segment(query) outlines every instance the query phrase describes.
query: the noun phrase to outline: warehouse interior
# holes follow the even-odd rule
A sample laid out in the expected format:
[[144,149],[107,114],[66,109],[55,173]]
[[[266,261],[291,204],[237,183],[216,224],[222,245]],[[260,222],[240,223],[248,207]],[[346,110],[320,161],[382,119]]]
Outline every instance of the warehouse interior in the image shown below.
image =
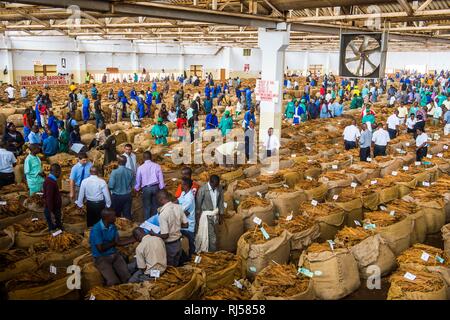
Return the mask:
[[450,300],[450,0],[113,0],[24,0],[0,3],[0,300]]

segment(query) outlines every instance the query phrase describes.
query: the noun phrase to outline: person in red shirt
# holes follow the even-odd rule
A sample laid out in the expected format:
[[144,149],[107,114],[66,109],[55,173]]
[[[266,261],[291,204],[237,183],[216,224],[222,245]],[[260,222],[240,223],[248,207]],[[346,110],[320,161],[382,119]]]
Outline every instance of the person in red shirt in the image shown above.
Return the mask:
[[50,172],[49,176],[45,180],[43,186],[43,196],[45,203],[45,207],[44,211],[45,217],[47,221],[48,227],[50,232],[57,229],[63,230],[61,218],[61,211],[62,201],[57,181],[60,176],[61,172],[61,168],[59,164],[52,164],[50,168]]
[[[189,167],[184,167],[181,171],[182,178],[187,178],[192,179],[192,169]],[[199,187],[198,183],[197,183],[194,181],[192,181],[192,189],[194,197]],[[181,183],[180,183],[177,188],[175,195],[176,198],[178,198],[181,196],[182,190]]]
[[183,112],[176,122],[176,126],[178,130],[178,132],[179,140],[181,141],[184,139],[186,130],[185,130],[187,123],[186,114]]
[[47,106],[44,104],[39,104],[38,109],[39,109],[41,124],[42,126],[46,126],[44,125],[47,124]]
[[322,87],[320,89],[320,94],[323,98],[325,95],[326,91],[324,86],[322,84]]

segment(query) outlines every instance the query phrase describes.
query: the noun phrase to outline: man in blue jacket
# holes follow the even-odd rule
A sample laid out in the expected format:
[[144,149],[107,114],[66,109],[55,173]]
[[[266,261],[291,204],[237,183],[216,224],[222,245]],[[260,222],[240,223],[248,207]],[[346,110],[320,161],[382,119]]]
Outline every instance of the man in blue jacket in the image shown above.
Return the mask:
[[216,109],[212,109],[211,113],[209,113],[206,117],[205,121],[206,125],[206,130],[212,129],[216,129],[218,126],[218,119],[216,115],[217,111]]

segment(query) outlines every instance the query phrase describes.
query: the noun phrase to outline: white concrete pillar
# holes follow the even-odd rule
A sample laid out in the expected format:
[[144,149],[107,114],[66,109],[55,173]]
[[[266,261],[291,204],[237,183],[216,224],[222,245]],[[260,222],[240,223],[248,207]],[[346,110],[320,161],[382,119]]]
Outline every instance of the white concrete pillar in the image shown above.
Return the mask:
[[133,68],[132,72],[140,73],[139,62],[139,54],[137,53],[138,49],[135,43],[133,41],[132,46],[133,51],[132,56],[132,68]]
[[185,54],[184,47],[182,46],[180,46],[180,49],[178,63],[178,72],[181,74],[183,74],[185,70]]
[[280,139],[281,135],[282,94],[282,90],[284,70],[285,60],[285,51],[289,43],[289,31],[268,31],[264,29],[259,29],[258,36],[258,43],[262,53],[261,80],[274,81],[278,81],[278,100],[270,102],[261,101],[260,106],[260,113],[259,136],[260,141],[263,141],[269,128],[274,127],[274,132]]
[[[282,87],[284,78],[285,52],[289,44],[289,31],[270,31],[260,28],[258,32],[258,43],[262,53],[261,80],[274,81],[278,84],[275,89],[278,94],[278,99],[271,101],[261,101],[260,106],[259,133],[259,145],[262,144],[269,128],[273,128],[273,134],[280,139],[281,135],[282,109]],[[272,172],[278,170],[278,154],[275,159],[272,159],[270,168],[268,172]]]
[[74,82],[79,84],[84,83],[87,70],[86,67],[86,56],[84,52],[79,52],[76,56],[76,63],[75,67],[76,67],[74,74]]
[[225,48],[224,47],[223,56],[223,67],[225,70],[225,77],[227,80],[230,76],[231,72],[231,50],[233,50],[229,47]]
[[306,76],[308,71],[309,63],[309,52],[307,51],[305,51],[305,56],[303,70],[303,76]]
[[327,52],[326,63],[324,72],[326,73],[324,74],[328,74],[330,70],[330,52]]
[[[13,60],[12,47],[11,40],[6,36],[2,36],[1,41],[1,46],[6,49],[4,49],[2,53],[3,59],[2,64],[0,67],[2,75],[2,79],[4,83],[14,84],[15,81],[14,76],[14,67]],[[6,68],[7,68],[8,74],[4,75],[2,71]]]

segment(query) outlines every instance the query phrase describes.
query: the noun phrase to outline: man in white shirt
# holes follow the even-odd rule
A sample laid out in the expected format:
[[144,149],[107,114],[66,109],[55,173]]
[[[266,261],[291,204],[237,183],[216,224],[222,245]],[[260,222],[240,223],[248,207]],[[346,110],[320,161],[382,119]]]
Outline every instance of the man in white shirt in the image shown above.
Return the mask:
[[84,204],[84,198],[86,198],[87,224],[88,228],[92,226],[98,222],[101,218],[101,213],[105,206],[108,208],[111,206],[111,199],[108,187],[105,181],[97,176],[98,172],[97,168],[93,165],[90,169],[90,176],[82,181],[79,192],[78,199],[75,203],[81,209]]
[[411,113],[410,117],[406,120],[407,132],[409,133],[413,133],[415,132],[414,127],[417,121],[416,121],[414,113]]
[[372,142],[374,142],[374,158],[378,156],[385,156],[386,154],[386,149],[387,145],[390,140],[389,134],[383,127],[382,123],[378,123],[378,129],[374,132],[372,138]]
[[25,86],[23,86],[20,91],[20,94],[22,99],[26,99],[28,94],[28,92]]
[[15,96],[15,89],[10,83],[7,88],[5,90],[6,94],[7,92],[8,103],[9,103],[14,100]]
[[136,261],[129,264],[128,266],[130,270],[135,270],[128,282],[133,283],[148,281],[152,279],[150,271],[154,270],[158,271],[161,276],[167,267],[167,259],[164,241],[162,238],[150,235],[144,228],[137,228],[133,230],[133,235],[136,241],[140,242],[136,249]]
[[417,134],[416,141],[416,161],[422,161],[422,160],[427,154],[428,141],[428,137],[426,133],[424,132],[422,127],[421,129],[420,127],[416,129]]
[[270,157],[276,154],[280,146],[280,144],[279,140],[277,136],[273,135],[273,129],[272,127],[268,129],[268,133],[264,140],[264,146],[266,151],[267,157]]
[[402,105],[398,107],[398,117],[400,121],[400,124],[402,124],[404,123],[407,116],[408,115],[408,111],[407,107],[403,104]]
[[124,148],[124,152],[125,151],[123,155],[124,156],[128,159],[127,160],[125,167],[129,169],[133,172],[134,176],[136,176],[137,168],[138,168],[136,160],[136,156],[132,151],[132,145],[130,144],[126,144]]
[[179,264],[182,250],[181,243],[181,228],[187,228],[189,224],[182,207],[178,204],[171,202],[171,196],[166,189],[157,192],[156,199],[160,207],[158,209],[160,229],[160,233],[156,234],[153,230],[148,231],[150,235],[159,237],[164,240],[166,248],[167,265],[177,267]]
[[325,96],[325,98],[326,102],[330,103],[329,102],[331,101],[332,97],[331,93],[329,90]]
[[387,122],[389,137],[391,139],[395,139],[395,136],[396,138],[398,132],[398,128],[401,123],[400,120],[398,116],[399,112],[398,110],[395,110],[393,115],[392,113],[392,115],[388,117]]
[[16,159],[13,153],[5,149],[5,142],[0,141],[0,190],[4,186],[10,185],[15,183],[14,168],[16,164]]
[[353,119],[351,125],[345,127],[343,134],[344,138],[344,144],[345,150],[348,150],[353,149],[357,147],[357,140],[359,139],[360,135],[359,129],[356,126],[356,120]]
[[447,101],[446,99],[442,104],[447,110],[450,110],[450,95],[448,95],[447,97]]

